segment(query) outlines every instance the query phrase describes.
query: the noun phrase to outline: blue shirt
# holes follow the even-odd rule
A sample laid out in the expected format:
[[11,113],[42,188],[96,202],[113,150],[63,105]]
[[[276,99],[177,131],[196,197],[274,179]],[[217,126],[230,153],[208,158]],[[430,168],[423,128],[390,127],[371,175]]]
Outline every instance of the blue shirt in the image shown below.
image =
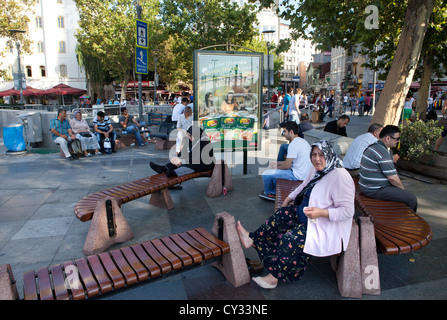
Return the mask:
[[51,129],[55,129],[56,131],[60,133],[69,136],[68,129],[71,129],[69,122],[65,119],[61,122],[58,118],[55,119],[51,120],[49,127],[50,131],[52,135],[52,139],[55,140],[58,136],[51,132]]
[[290,100],[290,95],[287,93],[284,98],[283,102],[284,104],[283,111],[285,112],[287,111]]

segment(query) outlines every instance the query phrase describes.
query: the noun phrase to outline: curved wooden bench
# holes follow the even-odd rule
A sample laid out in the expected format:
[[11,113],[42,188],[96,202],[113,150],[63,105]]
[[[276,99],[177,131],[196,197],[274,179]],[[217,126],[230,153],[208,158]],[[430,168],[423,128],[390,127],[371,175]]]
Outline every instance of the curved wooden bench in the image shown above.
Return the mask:
[[364,215],[370,218],[374,225],[374,229],[378,248],[386,255],[394,255],[408,253],[420,249],[428,244],[432,238],[432,230],[425,220],[420,217],[404,203],[368,198],[357,190],[355,198],[357,204]]
[[[95,298],[150,281],[191,267],[204,265],[214,261],[223,255],[230,253],[229,245],[211,234],[201,227],[189,231],[153,240],[90,256],[61,264],[24,273],[24,300],[79,300]],[[76,270],[75,278],[69,270]],[[70,265],[76,268],[69,269]],[[68,282],[70,289],[66,286]]]
[[[147,195],[154,194],[158,192],[166,192],[163,196],[168,203],[170,198],[166,188],[176,185],[185,181],[200,177],[212,177],[213,169],[205,172],[196,172],[178,177],[167,177],[165,173],[158,174],[110,188],[106,190],[93,193],[81,199],[76,205],[74,211],[77,218],[84,222],[91,220],[98,201],[110,197],[115,198],[120,206],[125,203]],[[151,204],[161,206],[160,202],[151,199]]]
[[303,182],[301,181],[294,181],[282,179],[277,179],[276,186],[275,207],[275,211],[279,208],[280,208],[282,204],[289,194],[295,189]]

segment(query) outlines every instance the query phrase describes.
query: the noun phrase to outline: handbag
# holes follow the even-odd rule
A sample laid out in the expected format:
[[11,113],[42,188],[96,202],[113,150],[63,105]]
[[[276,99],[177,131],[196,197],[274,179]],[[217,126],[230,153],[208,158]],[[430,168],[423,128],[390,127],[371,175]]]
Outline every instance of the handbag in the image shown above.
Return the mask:
[[80,132],[79,134],[83,137],[91,137],[91,134],[88,132]]
[[75,139],[71,141],[71,148],[74,154],[78,155],[79,154],[83,154],[82,148],[80,140],[76,139]]
[[111,147],[111,143],[109,138],[106,138],[104,141],[104,149],[105,153],[110,154],[111,154],[112,150]]

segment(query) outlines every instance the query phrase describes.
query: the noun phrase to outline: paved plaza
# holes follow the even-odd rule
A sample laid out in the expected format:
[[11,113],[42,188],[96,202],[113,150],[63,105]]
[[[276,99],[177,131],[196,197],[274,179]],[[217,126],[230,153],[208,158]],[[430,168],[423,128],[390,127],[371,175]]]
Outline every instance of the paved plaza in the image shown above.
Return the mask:
[[[81,222],[75,216],[73,210],[77,201],[88,194],[154,174],[148,161],[163,162],[168,159],[168,151],[157,151],[152,143],[143,148],[127,147],[111,155],[105,155],[72,161],[68,161],[60,157],[59,153],[45,154],[28,153],[24,155],[7,155],[2,139],[0,142],[0,264],[10,264],[17,282],[19,293],[22,297],[23,272],[62,263],[84,257],[83,248],[90,222]],[[182,183],[183,189],[170,191],[175,207],[169,211],[148,205],[149,196],[125,204],[121,209],[134,233],[134,238],[123,244],[116,245],[110,249],[129,245],[189,230],[200,226],[210,231],[216,214],[225,211],[229,212],[249,230],[254,230],[273,213],[274,203],[263,200],[258,197],[263,187],[260,171],[268,160],[277,158],[275,154],[249,152],[248,174],[233,176],[234,190],[225,197],[207,198],[205,194],[209,179],[201,178]],[[406,176],[401,176],[405,187],[417,194],[419,205],[418,214],[428,222],[433,230],[433,239],[429,245],[416,252],[394,256],[378,255],[381,289],[381,296],[365,296],[361,299],[387,300],[396,299],[412,300],[447,299],[447,185],[428,183]],[[103,298],[122,300],[307,300],[342,300],[337,288],[335,274],[330,267],[329,258],[313,258],[302,279],[295,283],[281,284],[274,290],[263,290],[252,282],[235,289],[217,270],[209,265],[194,269],[152,282]],[[367,130],[371,117],[360,117],[354,116],[347,128],[348,135],[353,138]],[[251,259],[258,259],[254,249],[247,249],[244,254]],[[285,141],[279,138],[276,146]]]

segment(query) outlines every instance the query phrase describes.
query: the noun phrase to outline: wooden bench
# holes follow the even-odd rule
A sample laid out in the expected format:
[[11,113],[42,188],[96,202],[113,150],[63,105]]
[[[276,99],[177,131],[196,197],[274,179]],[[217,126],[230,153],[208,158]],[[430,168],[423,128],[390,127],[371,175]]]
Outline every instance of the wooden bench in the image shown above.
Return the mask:
[[[99,298],[139,285],[211,263],[224,274],[227,279],[233,286],[238,287],[249,282],[250,278],[242,248],[238,240],[234,218],[224,211],[217,215],[211,233],[202,228],[198,228],[188,231],[98,254],[92,255],[72,261],[24,273],[23,300],[79,300]],[[1,265],[0,270],[0,299],[18,299],[18,293],[10,265]]]
[[121,206],[128,202],[151,194],[149,204],[164,209],[173,209],[174,205],[168,189],[173,186],[189,180],[201,177],[211,177],[206,193],[207,197],[216,197],[227,191],[233,190],[233,186],[231,176],[227,166],[223,161],[216,161],[214,169],[204,172],[197,172],[177,177],[167,177],[166,173],[162,173],[113,187],[109,189],[93,193],[81,199],[76,205],[74,211],[77,218],[84,222],[92,219],[84,246],[84,254],[89,255],[103,252],[113,244],[125,242],[133,238],[133,233],[121,210]]
[[355,198],[357,206],[364,215],[370,218],[374,225],[375,235],[378,247],[384,255],[394,255],[408,253],[420,249],[428,244],[432,238],[432,230],[425,220],[419,216],[404,203],[369,198],[362,194],[358,186],[358,179],[353,179],[356,183],[356,193]]

